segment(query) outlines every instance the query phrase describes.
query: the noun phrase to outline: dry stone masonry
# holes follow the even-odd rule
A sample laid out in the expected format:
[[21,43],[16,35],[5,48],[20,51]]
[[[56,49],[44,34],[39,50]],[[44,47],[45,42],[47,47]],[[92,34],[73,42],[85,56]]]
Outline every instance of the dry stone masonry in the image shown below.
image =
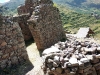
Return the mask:
[[19,15],[18,18],[18,23],[22,31],[23,37],[24,35],[24,40],[26,41],[31,39],[32,38],[33,38],[31,33],[27,24],[27,21],[29,17],[29,14],[25,14],[23,15]]
[[100,44],[94,42],[88,41],[78,41],[72,37],[73,38],[71,38],[68,40],[64,42],[59,42],[49,48],[44,50],[42,54],[42,56],[44,63],[43,67],[44,71],[45,74],[48,75],[100,75]]
[[10,67],[15,64],[19,64],[20,63],[28,58],[25,45],[23,36],[20,28],[17,22],[14,22],[10,19],[12,18],[0,16],[0,68],[3,68]]
[[21,26],[22,33],[24,37],[24,39],[25,41],[30,39],[33,38],[31,33],[29,29],[29,26],[27,25],[27,21],[31,15],[31,14],[33,10],[32,7],[33,9],[33,2],[35,1],[31,0],[26,0],[25,3],[25,5],[22,5],[18,7],[17,12],[18,10],[18,16],[19,14],[18,19],[19,17],[18,21],[20,28]]
[[28,19],[29,28],[33,36],[35,41],[36,41],[37,48],[40,50],[41,50],[45,49],[58,42],[58,41],[63,39],[64,37],[65,39],[65,34],[64,34],[61,20],[58,8],[54,7],[53,8],[53,4],[52,0],[38,0],[33,12],[32,13],[32,14],[29,20]]
[[21,26],[22,33],[24,37],[25,42],[27,40],[31,40],[29,39],[33,38],[30,30],[28,24],[27,26],[27,21],[32,14],[33,11],[35,7],[35,4],[38,2],[35,0],[25,0],[25,4],[18,7],[17,12],[18,10],[18,16],[19,14],[18,19],[19,17],[18,21],[20,28]]
[[[41,50],[45,49],[49,47],[53,44],[57,43],[58,41],[63,39],[65,36],[63,32],[62,22],[61,21],[58,8],[54,7],[53,8],[53,4],[52,0],[26,0],[25,3],[25,5],[19,7],[18,10],[19,15],[23,15],[24,13],[24,15],[29,14],[30,17],[28,21],[28,25],[32,35],[33,36],[36,43],[38,49]],[[20,21],[20,26],[21,24],[24,25],[23,21]]]

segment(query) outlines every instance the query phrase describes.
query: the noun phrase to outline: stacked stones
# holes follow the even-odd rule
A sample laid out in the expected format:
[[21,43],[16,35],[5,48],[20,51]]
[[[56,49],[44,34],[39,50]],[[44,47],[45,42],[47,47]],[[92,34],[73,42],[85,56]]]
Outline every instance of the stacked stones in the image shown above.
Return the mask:
[[53,8],[53,4],[52,0],[38,0],[36,4],[33,5],[36,5],[32,14],[29,20],[28,19],[29,28],[33,36],[36,43],[37,47],[39,50],[43,50],[47,48],[56,43],[62,39],[65,38],[65,34],[64,34],[61,20],[58,8],[54,7]]
[[31,15],[31,14],[33,11],[34,5],[33,7],[33,2],[36,2],[32,0],[25,0],[25,5],[22,5],[18,7],[17,12],[18,10],[18,16],[19,14],[18,18],[18,22],[20,27],[21,27],[22,33],[24,37],[25,42],[26,41],[31,39],[32,38],[33,38],[31,33],[29,29],[29,26],[27,25],[27,21]]
[[31,39],[32,38],[33,38],[31,33],[27,24],[27,20],[29,19],[29,14],[23,14],[25,15],[20,15],[18,18],[18,22],[20,27],[22,31],[23,37],[24,35],[24,40],[26,41]]
[[53,46],[49,48],[44,50],[42,58],[43,58],[44,63],[43,67],[45,75],[46,73],[50,75],[100,75],[100,45],[94,42],[86,41],[80,42],[74,39],[73,41],[72,38],[68,41],[64,42],[59,42]]
[[[37,46],[38,50],[43,50],[58,42],[58,41],[63,39],[64,37],[65,39],[65,33],[64,35],[61,19],[59,14],[59,10],[55,7],[53,7],[53,3],[52,0],[26,0],[25,3],[25,5],[19,7],[18,10],[18,14],[20,15],[19,17],[20,19],[19,24],[22,29],[22,30],[24,37],[27,37],[25,38],[26,40],[28,36],[26,36],[26,31],[31,37],[30,32],[31,31],[32,36],[33,36]],[[30,14],[28,15],[31,16],[29,20],[29,17],[25,17],[26,14]],[[29,29],[28,30],[27,21],[28,20]],[[22,18],[24,17],[24,19]],[[28,32],[29,30],[29,34]],[[23,15],[24,13],[24,16]],[[20,17],[21,16],[23,17]]]
[[10,67],[15,64],[17,64],[23,61],[24,60],[26,60],[28,58],[26,50],[24,41],[23,36],[21,32],[21,30],[17,22],[15,22],[11,21],[9,17],[5,18],[4,19],[1,15],[0,17],[0,68],[3,68]]

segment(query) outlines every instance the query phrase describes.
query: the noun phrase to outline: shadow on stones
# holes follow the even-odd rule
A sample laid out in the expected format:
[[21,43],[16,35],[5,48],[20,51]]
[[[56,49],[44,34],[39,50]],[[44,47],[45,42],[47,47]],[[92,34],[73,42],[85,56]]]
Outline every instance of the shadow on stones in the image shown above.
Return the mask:
[[25,41],[26,48],[27,47],[31,45],[31,44],[35,42],[33,38],[32,38],[29,40]]
[[43,50],[39,50],[40,57],[42,57],[42,54]]
[[34,68],[34,67],[31,63],[30,61],[24,61],[24,62],[15,66],[15,65],[9,68],[0,69],[0,75],[24,75]]

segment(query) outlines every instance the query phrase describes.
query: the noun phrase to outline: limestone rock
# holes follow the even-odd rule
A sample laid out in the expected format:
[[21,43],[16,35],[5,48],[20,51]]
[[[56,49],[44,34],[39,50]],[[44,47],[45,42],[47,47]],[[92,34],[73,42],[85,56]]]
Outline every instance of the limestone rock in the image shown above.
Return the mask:
[[55,52],[59,52],[60,50],[57,48],[53,46],[52,47],[44,50],[42,54],[44,55],[47,54]]
[[78,64],[78,62],[76,58],[70,58],[69,61],[70,62],[72,66],[77,66]]
[[82,63],[86,63],[89,62],[89,59],[85,58],[83,58],[80,60]]

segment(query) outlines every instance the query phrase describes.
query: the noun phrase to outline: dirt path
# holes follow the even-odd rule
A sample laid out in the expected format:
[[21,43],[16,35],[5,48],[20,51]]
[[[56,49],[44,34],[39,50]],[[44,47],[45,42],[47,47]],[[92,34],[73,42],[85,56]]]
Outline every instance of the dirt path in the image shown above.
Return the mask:
[[27,51],[30,62],[34,65],[34,69],[33,69],[26,74],[27,75],[44,75],[42,69],[41,68],[42,64],[42,60],[40,56],[39,51],[38,51],[35,43],[32,43],[31,45],[27,47]]

